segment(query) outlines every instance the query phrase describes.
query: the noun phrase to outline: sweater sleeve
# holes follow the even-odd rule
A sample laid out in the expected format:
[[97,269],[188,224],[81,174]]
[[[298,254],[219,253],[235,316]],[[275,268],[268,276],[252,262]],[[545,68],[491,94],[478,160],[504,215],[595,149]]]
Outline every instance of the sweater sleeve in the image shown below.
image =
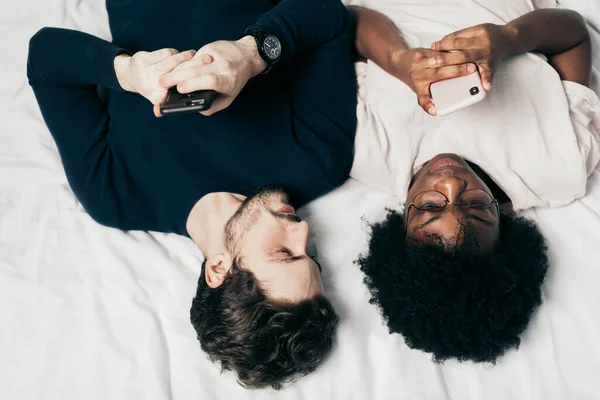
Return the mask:
[[291,61],[296,55],[314,51],[331,41],[351,28],[350,16],[344,4],[339,0],[282,0],[276,7],[264,14],[249,28],[262,30],[278,37],[282,44],[282,61]]
[[45,27],[35,34],[30,41],[27,68],[27,73],[30,84],[35,88],[39,84],[65,87],[100,86],[113,90],[122,90],[118,82],[114,69],[114,58],[119,54],[129,52],[111,43],[83,32],[65,29]]
[[112,153],[108,139],[110,119],[106,104],[100,99],[97,90],[97,85],[113,90],[122,90],[114,73],[114,57],[125,50],[96,37],[76,31],[53,28],[42,28],[30,41],[27,68],[27,75],[37,100],[43,117],[57,145],[69,184],[80,202],[93,219],[104,225],[118,227],[121,216],[117,193],[111,176],[112,168]]

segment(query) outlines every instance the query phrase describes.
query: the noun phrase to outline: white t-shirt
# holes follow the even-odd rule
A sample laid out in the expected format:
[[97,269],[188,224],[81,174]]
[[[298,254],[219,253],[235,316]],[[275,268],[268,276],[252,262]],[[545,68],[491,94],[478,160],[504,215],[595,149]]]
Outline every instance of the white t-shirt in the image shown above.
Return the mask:
[[[359,87],[358,127],[355,147],[355,161],[351,173],[352,177],[404,198],[412,176],[423,164],[440,153],[455,153],[480,166],[510,197],[516,210],[532,207],[556,207],[564,205],[584,195],[587,178],[600,159],[600,101],[594,91],[573,82],[561,82],[557,73],[541,55],[525,54],[506,60],[497,70],[492,83],[492,90],[482,102],[447,116],[430,117],[418,106],[415,94],[401,82],[387,74],[373,63],[358,65]],[[472,0],[372,0],[375,6],[366,1],[364,5],[382,11],[398,25],[410,47],[428,47],[448,33],[484,22],[506,23],[535,8],[530,0],[487,0],[484,5]]]

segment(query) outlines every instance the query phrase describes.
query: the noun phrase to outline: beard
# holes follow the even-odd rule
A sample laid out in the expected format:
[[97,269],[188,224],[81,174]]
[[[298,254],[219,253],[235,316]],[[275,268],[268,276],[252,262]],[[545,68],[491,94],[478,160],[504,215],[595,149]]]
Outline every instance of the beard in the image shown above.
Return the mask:
[[246,234],[257,221],[260,217],[261,213],[265,211],[272,213],[269,207],[278,200],[288,204],[288,195],[283,189],[277,188],[265,188],[251,196],[246,198],[236,212],[227,223],[225,227],[225,244],[228,252],[234,256],[238,254],[242,243]]

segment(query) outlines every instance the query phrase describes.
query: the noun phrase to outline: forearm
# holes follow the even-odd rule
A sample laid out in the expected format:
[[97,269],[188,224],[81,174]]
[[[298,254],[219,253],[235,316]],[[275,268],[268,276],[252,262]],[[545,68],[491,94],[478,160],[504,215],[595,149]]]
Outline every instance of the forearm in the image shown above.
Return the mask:
[[376,11],[350,5],[349,10],[352,15],[356,30],[355,47],[359,56],[372,61],[388,73],[407,85],[417,96],[419,105],[430,115],[436,115],[435,107],[431,99],[429,87],[431,83],[446,79],[467,75],[475,71],[476,66],[465,62],[465,56],[462,52],[452,53],[443,53],[424,48],[409,48],[400,31],[388,17]]
[[29,54],[27,66],[27,74],[31,85],[51,85],[63,87],[101,86],[114,90],[122,90],[115,73],[115,57],[126,51],[113,44],[93,36],[77,31],[55,28],[43,28],[31,38],[29,46]]
[[[100,218],[106,223],[109,219],[100,215],[97,210],[117,210],[109,190],[112,184],[111,179],[102,179],[101,166],[107,167],[110,154],[110,144],[107,139],[110,119],[106,104],[98,97],[97,84],[112,89],[119,89],[113,68],[113,61],[117,48],[97,38],[78,32],[54,28],[44,28],[34,35],[29,44],[29,56],[27,66],[27,75],[45,122],[56,143],[70,185],[82,204],[96,219]],[[94,187],[101,184],[103,187],[94,192]],[[111,218],[116,218],[118,214],[114,214]]]
[[548,9],[543,9],[528,13],[510,22],[506,26],[512,38],[511,55],[521,54],[527,52],[538,52],[547,56],[551,65],[555,68],[563,80],[571,80],[585,85],[589,84],[591,68],[591,47],[589,34],[584,19],[576,12],[570,10]]
[[313,51],[330,42],[337,37],[351,29],[350,18],[347,10],[340,0],[282,0],[278,5],[260,17],[250,28],[257,28],[275,35],[282,43],[282,61],[290,61],[296,56],[300,54]]
[[407,46],[399,30],[388,17],[376,11],[356,6],[349,6],[348,9],[351,14],[356,26],[356,50],[360,58],[371,60],[388,72],[391,72],[394,66],[394,59],[402,52],[408,50]]
[[581,44],[565,52],[549,57],[549,62],[559,74],[562,80],[570,81],[582,84],[583,85],[589,87],[590,83],[592,62],[591,45],[591,41],[587,40]]

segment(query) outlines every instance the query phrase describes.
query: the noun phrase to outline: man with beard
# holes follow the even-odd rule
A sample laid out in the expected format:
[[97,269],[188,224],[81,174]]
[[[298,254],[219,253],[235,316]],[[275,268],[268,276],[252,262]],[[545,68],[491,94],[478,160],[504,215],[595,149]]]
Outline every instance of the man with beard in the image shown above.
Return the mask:
[[[356,80],[354,72],[352,28],[347,10],[339,0],[288,0],[279,2],[236,0],[214,2],[180,1],[176,6],[161,0],[106,1],[113,39],[111,43],[81,32],[44,27],[31,39],[27,73],[43,116],[56,143],[71,188],[91,217],[101,224],[118,229],[166,232],[189,236],[206,256],[190,316],[203,350],[224,369],[236,372],[240,383],[247,387],[275,387],[313,371],[329,352],[338,318],[324,294],[318,265],[306,252],[308,225],[297,217],[291,204],[298,207],[344,183],[352,165],[356,116]],[[182,93],[211,88],[220,94],[204,116],[196,114],[156,119],[168,88],[175,86]],[[107,90],[107,104],[98,95],[97,86]],[[277,187],[285,190],[257,190],[266,187]]]

